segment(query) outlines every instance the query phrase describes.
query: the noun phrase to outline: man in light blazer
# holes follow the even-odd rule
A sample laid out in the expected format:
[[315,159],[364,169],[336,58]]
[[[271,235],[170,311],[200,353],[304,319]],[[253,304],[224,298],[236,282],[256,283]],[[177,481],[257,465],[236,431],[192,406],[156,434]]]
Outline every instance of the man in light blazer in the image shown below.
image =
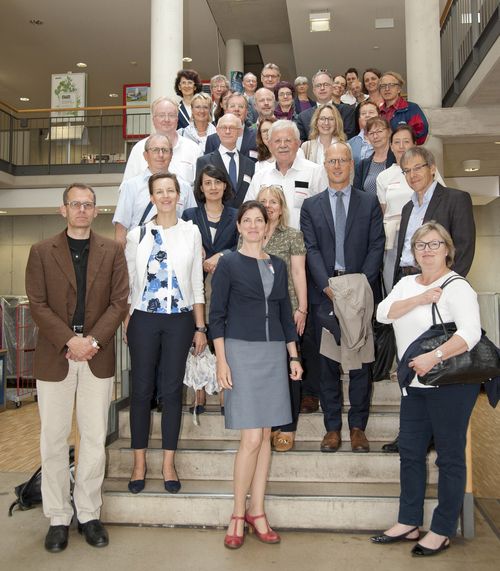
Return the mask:
[[427,221],[434,220],[443,225],[450,234],[455,246],[456,252],[453,270],[465,277],[469,271],[473,261],[475,249],[475,227],[471,196],[466,192],[442,186],[435,179],[436,168],[434,155],[427,148],[415,146],[407,150],[400,160],[401,167],[408,183],[414,192],[410,201],[403,207],[398,240],[398,245],[394,277],[394,284],[404,275],[420,273],[419,269],[415,267],[415,262],[411,253],[410,243],[415,230]]
[[[301,212],[300,222],[307,250],[307,266],[309,274],[308,290],[318,352],[321,340],[321,317],[332,312],[333,293],[328,282],[330,277],[354,273],[364,273],[374,293],[375,302],[380,299],[379,281],[385,242],[382,212],[376,196],[354,188],[349,184],[354,165],[350,148],[346,143],[337,143],[327,148],[324,165],[328,178],[328,188],[323,192],[304,201]],[[341,444],[342,404],[342,388],[339,363],[320,355],[320,400],[327,432],[321,444],[321,452],[335,452]],[[361,369],[351,370],[349,388],[350,408],[348,416],[352,450],[356,452],[368,452],[369,444],[364,433],[368,419],[371,390],[370,364],[363,364]],[[339,343],[340,329],[336,336]]]
[[231,113],[227,113],[219,119],[217,126],[217,134],[220,140],[220,144],[217,149],[212,152],[199,157],[196,167],[197,178],[204,165],[211,164],[225,171],[232,185],[235,194],[234,198],[226,203],[227,206],[238,208],[244,200],[255,170],[255,163],[247,157],[239,152],[236,145],[238,137],[242,130],[242,124],[240,119]]
[[38,404],[41,422],[42,496],[44,513],[51,521],[44,545],[49,552],[63,551],[68,543],[68,531],[74,512],[70,495],[70,478],[68,458],[68,439],[72,426],[73,409],[75,401],[80,440],[78,467],[73,497],[80,531],[91,546],[100,547],[108,545],[108,534],[100,521],[101,491],[105,467],[105,444],[115,368],[114,335],[127,310],[128,275],[123,248],[116,242],[93,233],[90,226],[97,214],[95,192],[88,185],[73,183],[64,192],[61,213],[67,220],[67,228],[59,234],[32,246],[26,269],[26,288],[32,316],[38,327],[38,335],[34,358],[34,371],[37,381]]

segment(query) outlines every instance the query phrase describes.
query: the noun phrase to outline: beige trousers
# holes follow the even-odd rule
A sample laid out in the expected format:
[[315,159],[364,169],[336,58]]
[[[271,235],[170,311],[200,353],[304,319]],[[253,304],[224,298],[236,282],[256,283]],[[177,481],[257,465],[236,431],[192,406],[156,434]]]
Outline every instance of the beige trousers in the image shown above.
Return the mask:
[[50,525],[69,525],[74,513],[70,496],[69,449],[68,440],[71,430],[74,404],[76,396],[76,415],[80,441],[77,472],[74,490],[74,500],[78,521],[82,523],[99,518],[102,503],[101,490],[105,469],[105,444],[107,432],[108,413],[112,395],[113,377],[103,379],[93,376],[87,361],[77,362],[70,360],[67,378],[60,382],[49,382],[37,380],[38,405],[41,422],[41,434],[40,443],[42,466],[42,494],[44,515],[50,519]]

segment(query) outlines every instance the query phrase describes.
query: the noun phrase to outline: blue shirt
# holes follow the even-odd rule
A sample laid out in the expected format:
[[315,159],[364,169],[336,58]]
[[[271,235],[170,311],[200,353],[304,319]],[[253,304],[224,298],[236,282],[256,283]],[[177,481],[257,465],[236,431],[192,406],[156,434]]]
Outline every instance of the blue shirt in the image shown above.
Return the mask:
[[[342,198],[347,220],[351,193],[351,184],[339,190],[342,192]],[[337,191],[328,187],[328,192],[332,214],[334,225],[335,227],[336,209],[336,205],[338,199],[336,193]],[[345,270],[345,268],[336,262],[335,265],[335,270]]]
[[423,195],[422,205],[419,205],[417,192],[414,192],[411,198],[413,204],[413,208],[409,218],[402,252],[400,262],[400,267],[411,266],[415,266],[415,260],[411,250],[411,240],[416,230],[421,226],[422,226],[427,209],[436,187],[438,181],[434,181]]

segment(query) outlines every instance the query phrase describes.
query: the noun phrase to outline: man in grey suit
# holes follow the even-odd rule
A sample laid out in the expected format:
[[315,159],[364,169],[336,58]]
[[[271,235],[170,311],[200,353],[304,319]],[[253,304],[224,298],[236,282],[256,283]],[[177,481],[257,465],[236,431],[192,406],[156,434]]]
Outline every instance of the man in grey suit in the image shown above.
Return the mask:
[[219,119],[217,126],[217,134],[220,140],[220,144],[217,149],[198,158],[196,168],[196,177],[205,165],[210,164],[224,170],[232,184],[235,195],[233,199],[225,204],[228,206],[238,208],[244,200],[246,194],[250,183],[254,174],[255,167],[255,163],[237,150],[237,141],[242,131],[243,126],[241,120],[231,113],[227,113]]

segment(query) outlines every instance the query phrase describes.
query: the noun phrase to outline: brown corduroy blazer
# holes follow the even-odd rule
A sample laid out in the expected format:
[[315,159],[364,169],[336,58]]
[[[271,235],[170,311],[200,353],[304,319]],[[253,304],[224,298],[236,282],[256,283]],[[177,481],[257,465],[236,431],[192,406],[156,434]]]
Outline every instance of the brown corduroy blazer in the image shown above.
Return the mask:
[[[34,361],[34,374],[37,379],[45,381],[62,381],[67,375],[69,366],[66,357],[66,344],[75,334],[71,328],[77,300],[76,277],[65,230],[61,233],[32,246],[26,269],[26,290],[33,319],[39,328]],[[94,336],[102,346],[98,353],[88,362],[92,373],[99,378],[113,377],[115,370],[114,335],[121,321],[126,316],[129,287],[127,267],[122,247],[116,242],[91,232],[87,270],[84,335]]]

